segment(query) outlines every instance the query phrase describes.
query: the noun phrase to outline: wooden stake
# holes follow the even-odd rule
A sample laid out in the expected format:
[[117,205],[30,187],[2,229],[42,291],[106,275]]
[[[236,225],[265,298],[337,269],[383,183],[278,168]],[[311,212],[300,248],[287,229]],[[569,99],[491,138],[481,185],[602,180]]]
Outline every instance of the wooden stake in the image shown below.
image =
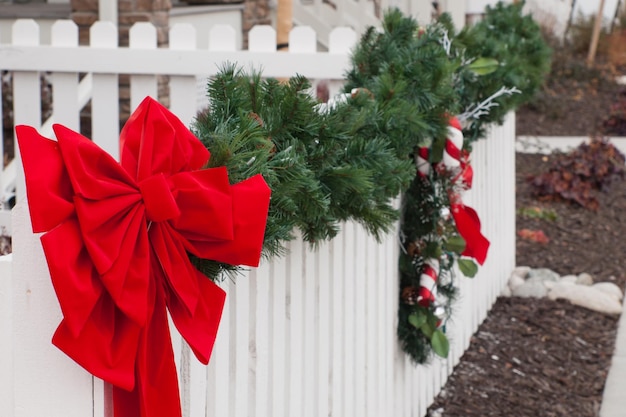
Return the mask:
[[594,62],[598,44],[602,24],[603,16],[603,12],[605,0],[600,0],[598,12],[596,16],[591,40],[587,60],[587,66],[591,67]]
[[293,0],[278,0],[277,9],[277,20],[276,24],[277,30],[277,49],[285,51],[289,50],[289,35],[293,25]]

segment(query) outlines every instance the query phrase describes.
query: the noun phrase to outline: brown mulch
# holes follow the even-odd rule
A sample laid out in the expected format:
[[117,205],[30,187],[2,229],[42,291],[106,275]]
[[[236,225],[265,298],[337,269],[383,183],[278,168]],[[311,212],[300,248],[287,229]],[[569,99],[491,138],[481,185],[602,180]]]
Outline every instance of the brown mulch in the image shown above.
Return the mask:
[[[470,346],[430,409],[433,416],[436,409],[445,417],[499,416],[515,417],[558,416],[594,417],[598,415],[604,384],[610,364],[616,334],[617,318],[588,310],[565,301],[500,297],[471,341]],[[550,241],[545,244],[516,239],[517,264],[535,267],[548,267],[561,274],[591,273],[596,281],[612,281],[624,289],[626,282],[626,261],[621,254],[626,251],[626,241],[618,237],[626,235],[626,219],[619,218],[626,208],[626,181],[614,182],[608,191],[599,195],[600,209],[595,212],[563,202],[538,202],[532,195],[527,176],[545,170],[550,158],[540,155],[516,154],[517,183],[517,209],[535,207],[555,210],[557,220],[527,218],[518,214],[516,229],[542,230]]]

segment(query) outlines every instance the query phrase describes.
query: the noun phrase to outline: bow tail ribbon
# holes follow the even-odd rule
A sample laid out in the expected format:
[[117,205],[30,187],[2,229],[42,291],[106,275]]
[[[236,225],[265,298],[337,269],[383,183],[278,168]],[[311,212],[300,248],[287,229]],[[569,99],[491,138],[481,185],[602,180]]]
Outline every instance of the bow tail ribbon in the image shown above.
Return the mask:
[[150,315],[146,326],[142,329],[136,353],[135,378],[135,385],[131,391],[115,386],[113,390],[114,410],[115,417],[181,417],[181,412],[177,374],[168,323],[165,298],[165,290],[158,279],[152,279],[150,291],[154,298],[154,307]]
[[461,203],[454,203],[451,207],[451,211],[459,233],[466,242],[466,247],[462,255],[474,258],[480,265],[484,264],[490,244],[489,240],[481,233],[480,229],[481,225],[478,215],[474,209]]

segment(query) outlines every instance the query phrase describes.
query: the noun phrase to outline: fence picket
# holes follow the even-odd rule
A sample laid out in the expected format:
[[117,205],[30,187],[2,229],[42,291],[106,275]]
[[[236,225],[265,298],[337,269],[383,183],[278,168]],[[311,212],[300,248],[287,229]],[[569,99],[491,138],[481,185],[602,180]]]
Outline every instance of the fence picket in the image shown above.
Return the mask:
[[271,263],[271,303],[270,307],[271,311],[271,356],[270,385],[272,388],[270,397],[271,405],[271,409],[267,416],[280,417],[285,417],[285,409],[287,394],[285,381],[287,380],[287,368],[285,365],[287,361],[287,323],[286,307],[287,303],[286,282],[288,275],[287,261],[285,257],[281,257]]
[[[38,128],[41,126],[41,89],[40,85],[39,72],[35,71],[25,71],[13,73],[13,107],[14,123],[16,126],[22,124],[28,125]],[[20,19],[15,22],[12,28],[12,33],[13,45],[19,48],[21,46],[37,46],[39,43],[39,26],[31,19]],[[23,176],[21,161],[19,157],[19,147],[14,139],[14,146],[16,157],[16,199],[20,198],[25,195],[25,186]]]
[[[197,104],[188,98],[195,96],[196,88],[196,77],[192,76],[182,76],[172,75],[170,78],[170,110],[179,116],[185,125],[190,125],[197,112]],[[196,50],[196,29],[190,24],[177,24],[171,28],[169,35],[169,48],[175,50]]]
[[330,244],[332,249],[330,263],[332,271],[331,291],[332,293],[332,315],[331,319],[332,327],[332,344],[331,373],[332,389],[330,405],[333,416],[341,416],[344,409],[345,391],[343,366],[346,358],[344,354],[345,332],[343,324],[344,314],[343,310],[345,305],[344,292],[344,284],[346,277],[343,273],[343,263],[346,258],[344,251],[345,249],[344,240],[346,228],[342,224],[342,231]]
[[309,27],[304,26],[302,27],[296,27],[290,32],[289,39],[289,51],[292,52],[311,53],[315,53],[317,49],[317,44],[316,33]]
[[304,353],[303,341],[304,337],[304,328],[303,324],[304,316],[304,254],[305,246],[300,240],[290,242],[288,247],[290,255],[288,261],[287,282],[288,293],[287,312],[289,329],[288,334],[289,342],[288,357],[288,376],[289,380],[287,400],[289,416],[303,416],[303,403]]
[[236,284],[236,289],[233,302],[235,309],[231,324],[234,331],[231,335],[231,349],[235,354],[231,359],[234,363],[234,372],[231,368],[231,379],[234,379],[234,389],[230,392],[233,403],[234,417],[248,417],[249,393],[249,372],[250,340],[249,335],[250,321],[250,283],[248,275],[238,277]]
[[269,411],[269,395],[270,391],[269,368],[271,353],[269,348],[271,335],[270,330],[270,311],[271,307],[270,286],[270,267],[268,263],[264,263],[257,269],[250,274],[252,278],[250,282],[255,300],[254,305],[254,310],[251,309],[251,315],[255,319],[250,321],[255,323],[255,327],[250,329],[253,334],[255,346],[254,353],[254,375],[253,373],[254,398],[251,399],[254,406],[252,416],[258,417],[272,415]]
[[318,357],[316,382],[317,396],[314,400],[317,409],[315,416],[329,416],[330,356],[330,345],[331,337],[329,317],[329,312],[331,303],[330,296],[330,290],[333,275],[331,259],[331,255],[333,247],[331,243],[325,243],[319,247],[317,259],[318,263],[317,274],[317,297],[316,302],[317,310],[318,330],[317,334],[318,338],[315,348]]
[[[80,127],[79,121],[78,88],[78,74],[74,73],[63,73],[57,72],[52,75],[52,83],[53,87],[52,91],[54,104],[53,111],[55,123],[60,123],[73,130],[78,131]],[[78,47],[78,28],[74,22],[69,20],[59,20],[53,24],[51,31],[51,41],[53,46],[64,47]]]
[[230,401],[231,381],[229,378],[231,367],[230,332],[231,334],[230,324],[232,299],[234,294],[231,290],[234,288],[234,283],[230,280],[223,281],[221,286],[227,293],[226,299],[220,324],[211,359],[208,366],[207,372],[208,376],[207,381],[207,417],[219,417],[231,415]]
[[348,258],[348,263],[352,258],[355,264],[354,271],[355,286],[354,321],[354,325],[356,333],[354,350],[355,366],[355,414],[361,416],[366,416],[366,394],[365,390],[366,374],[366,357],[365,353],[366,345],[366,337],[367,327],[365,322],[366,312],[366,307],[365,303],[366,299],[365,283],[367,270],[365,257],[366,251],[366,235],[360,225],[355,227],[355,251],[354,256]]
[[355,300],[356,285],[356,271],[355,264],[349,260],[358,259],[355,247],[355,225],[351,223],[346,223],[344,231],[344,262],[343,266],[344,292],[343,321],[344,341],[345,339],[343,356],[344,360],[344,399],[343,397],[344,405],[343,416],[351,416],[356,415],[356,399],[355,354],[356,346],[355,339],[356,333]]
[[252,28],[249,33],[249,50],[253,52],[276,52],[276,32],[271,26],[267,25],[260,25]]
[[317,271],[317,251],[313,252],[309,246],[305,244],[304,251],[304,267],[303,271],[304,281],[304,286],[303,290],[304,296],[304,333],[303,337],[304,349],[303,396],[303,401],[304,411],[301,415],[305,417],[313,417],[316,410],[316,388],[318,379],[315,346],[316,348],[316,307],[315,302],[317,281],[316,283]]
[[12,285],[12,255],[0,256],[0,335],[3,335],[0,345],[0,367],[3,371],[0,375],[0,410],[14,410],[14,397],[13,350],[14,346],[13,341],[13,324],[12,320],[13,316]]
[[209,33],[209,51],[235,51],[237,48],[237,39],[235,30],[232,26],[223,24],[217,24],[212,27]]
[[[119,159],[119,107],[118,74],[97,73],[92,75],[93,80],[91,106],[92,112],[92,140],[116,159]],[[96,22],[90,29],[90,47],[101,49],[112,49],[117,48],[118,34],[116,26],[109,22]]]
[[[147,95],[158,100],[157,76],[144,74],[140,75],[135,74],[130,76],[130,90],[131,112],[136,108]],[[129,32],[129,47],[132,49],[157,49],[157,36],[156,29],[151,23],[145,22],[138,22],[133,25]]]

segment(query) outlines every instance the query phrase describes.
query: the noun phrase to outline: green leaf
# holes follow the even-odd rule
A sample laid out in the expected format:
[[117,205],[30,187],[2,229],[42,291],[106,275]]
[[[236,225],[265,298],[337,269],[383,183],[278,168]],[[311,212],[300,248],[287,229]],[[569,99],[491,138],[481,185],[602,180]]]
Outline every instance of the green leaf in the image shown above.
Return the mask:
[[473,260],[469,259],[458,259],[457,262],[460,271],[466,276],[470,278],[472,278],[477,274],[478,270],[478,266]]
[[492,58],[479,58],[468,65],[468,69],[477,75],[486,75],[492,73],[498,69],[499,63],[496,59]]
[[422,325],[426,323],[427,319],[427,317],[423,312],[418,310],[418,311],[411,313],[408,317],[408,322],[414,327],[419,329]]
[[431,339],[431,343],[432,349],[434,353],[443,358],[447,358],[449,351],[449,342],[447,336],[440,330],[438,329],[433,332]]
[[425,322],[420,328],[420,329],[425,336],[429,339],[431,339],[434,331],[434,328],[427,322]]
[[450,236],[445,243],[445,246],[446,250],[459,254],[460,254],[465,250],[466,244],[465,240],[460,236]]
[[435,163],[441,162],[443,158],[444,149],[445,149],[446,138],[445,137],[438,139],[434,140],[431,147],[430,162]]

